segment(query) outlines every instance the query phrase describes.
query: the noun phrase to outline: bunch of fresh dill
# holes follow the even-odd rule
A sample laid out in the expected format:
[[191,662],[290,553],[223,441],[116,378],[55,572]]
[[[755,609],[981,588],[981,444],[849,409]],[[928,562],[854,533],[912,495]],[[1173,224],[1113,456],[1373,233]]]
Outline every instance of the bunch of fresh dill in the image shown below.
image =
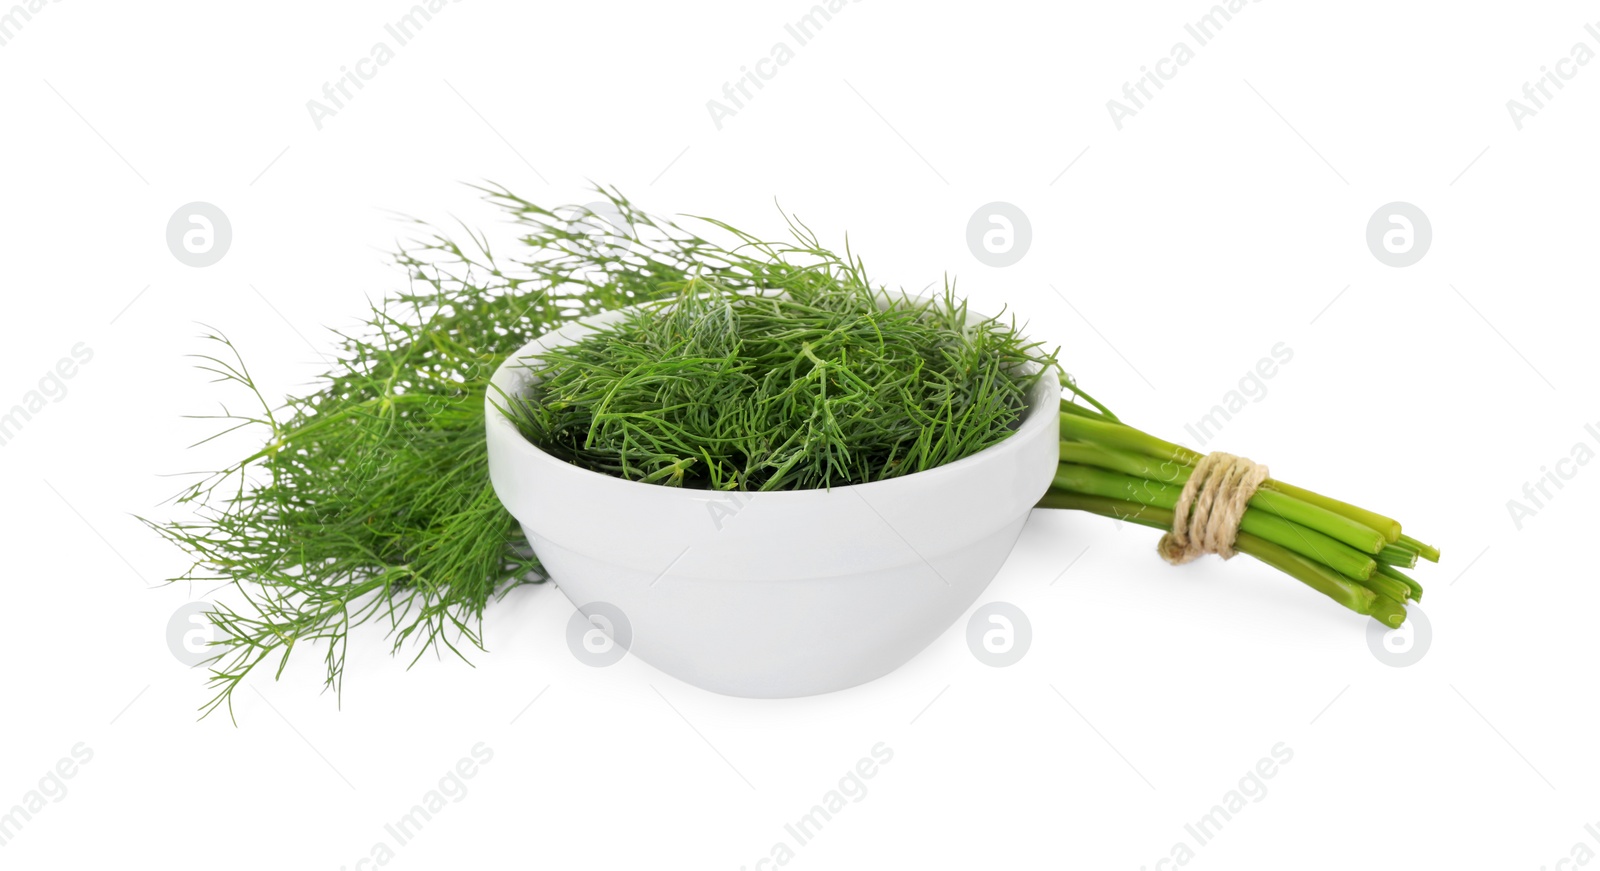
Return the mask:
[[742,293],[697,276],[672,299],[643,305],[572,344],[553,347],[523,362],[537,373],[526,394],[507,397],[507,412],[528,439],[559,458],[589,469],[649,483],[726,490],[813,489],[874,481],[933,468],[980,451],[1008,437],[1021,417],[1030,385],[1054,363],[997,318],[968,318],[966,305],[949,292],[934,301],[890,295],[872,287],[854,264],[832,269],[797,271],[767,293]]
[[[278,404],[261,393],[233,344],[216,333],[201,366],[240,391],[253,410],[221,410],[222,435],[254,432],[260,440],[234,464],[198,479],[174,500],[189,516],[145,523],[193,557],[192,566],[173,581],[219,582],[237,593],[208,614],[217,631],[209,679],[215,693],[200,709],[206,715],[227,704],[245,677],[264,663],[280,676],[296,646],[320,641],[327,687],[340,696],[350,629],[374,621],[384,628],[395,650],[463,652],[467,644],[481,647],[481,619],[487,603],[517,584],[541,580],[537,559],[490,487],[484,438],[485,397],[495,368],[528,341],[576,318],[656,300],[678,300],[690,283],[730,293],[868,286],[860,261],[835,255],[796,221],[791,243],[765,244],[720,222],[706,221],[707,233],[731,238],[723,245],[642,212],[616,191],[601,190],[612,209],[542,208],[501,188],[485,189],[486,199],[508,215],[520,236],[511,252],[493,252],[486,236],[469,230],[464,244],[427,225],[395,257],[409,275],[409,289],[375,305],[360,329],[338,334],[339,356],[311,393]],[[938,414],[999,416],[1014,404],[1015,381],[982,375],[1030,353],[993,327],[950,334],[947,347],[918,349],[972,376],[926,390],[915,404],[893,394],[893,385],[856,386],[857,397],[809,405],[823,417],[810,421],[800,402],[768,418],[794,420],[798,442],[745,440],[750,463],[730,459],[694,468],[713,487],[855,480],[874,476],[867,454],[832,453],[843,437],[846,406],[903,409],[903,420],[884,423],[883,436],[900,444],[879,455],[885,463],[925,465],[975,449],[986,436],[955,418],[944,421],[951,437],[911,435],[908,426]],[[848,373],[838,354],[859,351],[863,336],[818,336],[808,358],[801,344],[770,338],[805,359],[791,370],[819,390],[845,391]],[[908,359],[888,367],[902,383],[926,361]],[[866,424],[851,407],[850,428]],[[1011,355],[979,361],[983,350]],[[646,459],[632,452],[620,466]],[[764,423],[768,440],[779,430]]]

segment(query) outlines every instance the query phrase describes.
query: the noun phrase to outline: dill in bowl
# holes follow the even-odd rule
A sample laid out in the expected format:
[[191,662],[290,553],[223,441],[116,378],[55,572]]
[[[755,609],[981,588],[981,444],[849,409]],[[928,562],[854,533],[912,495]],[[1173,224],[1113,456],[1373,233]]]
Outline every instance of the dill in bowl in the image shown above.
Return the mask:
[[801,272],[792,286],[766,294],[736,292],[695,278],[672,298],[639,306],[573,343],[550,347],[522,362],[538,373],[523,394],[505,397],[504,411],[533,444],[568,463],[626,479],[669,486],[746,491],[817,489],[876,481],[931,469],[977,453],[1009,437],[1027,409],[1027,394],[1039,376],[1059,377],[1054,358],[997,317],[972,316],[951,291],[931,300],[877,291],[854,273]]

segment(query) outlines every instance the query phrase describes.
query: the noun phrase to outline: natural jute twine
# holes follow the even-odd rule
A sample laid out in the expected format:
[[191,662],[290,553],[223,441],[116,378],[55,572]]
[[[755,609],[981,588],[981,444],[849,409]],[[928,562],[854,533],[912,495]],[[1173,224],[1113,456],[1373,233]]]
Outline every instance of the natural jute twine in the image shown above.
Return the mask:
[[1206,554],[1217,554],[1227,560],[1234,555],[1234,545],[1247,503],[1269,475],[1267,466],[1223,452],[1214,452],[1205,456],[1196,464],[1177,501],[1171,531],[1163,536],[1157,550],[1165,560],[1174,565],[1186,563]]

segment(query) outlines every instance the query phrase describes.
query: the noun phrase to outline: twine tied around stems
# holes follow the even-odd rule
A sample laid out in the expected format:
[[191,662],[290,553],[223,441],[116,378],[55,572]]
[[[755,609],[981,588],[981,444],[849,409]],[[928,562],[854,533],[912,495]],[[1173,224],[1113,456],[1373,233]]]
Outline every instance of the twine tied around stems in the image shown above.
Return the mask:
[[1181,492],[1175,508],[1171,531],[1164,535],[1158,545],[1158,552],[1170,564],[1181,565],[1206,554],[1217,554],[1227,560],[1235,554],[1233,547],[1248,502],[1269,475],[1268,466],[1220,451],[1208,454],[1197,463]]

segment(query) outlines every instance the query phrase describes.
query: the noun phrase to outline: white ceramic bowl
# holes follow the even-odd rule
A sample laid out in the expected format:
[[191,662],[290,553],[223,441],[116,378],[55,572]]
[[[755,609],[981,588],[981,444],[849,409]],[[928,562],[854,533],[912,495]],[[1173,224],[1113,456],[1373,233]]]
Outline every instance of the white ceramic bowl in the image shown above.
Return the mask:
[[[986,450],[938,468],[879,482],[817,490],[752,493],[718,493],[634,482],[587,470],[553,457],[530,443],[489,400],[487,432],[491,477],[499,498],[520,523],[551,579],[580,610],[641,660],[692,685],[734,696],[772,698],[804,696],[843,689],[881,677],[908,661],[952,625],[976,599],[1005,561],[1032,507],[1047,490],[1058,461],[1059,383],[1046,376],[1031,391],[1029,411],[1013,435]],[[521,359],[574,340],[623,315],[619,310],[577,321],[529,343],[496,372],[493,382],[509,394],[524,390],[533,375]]]

